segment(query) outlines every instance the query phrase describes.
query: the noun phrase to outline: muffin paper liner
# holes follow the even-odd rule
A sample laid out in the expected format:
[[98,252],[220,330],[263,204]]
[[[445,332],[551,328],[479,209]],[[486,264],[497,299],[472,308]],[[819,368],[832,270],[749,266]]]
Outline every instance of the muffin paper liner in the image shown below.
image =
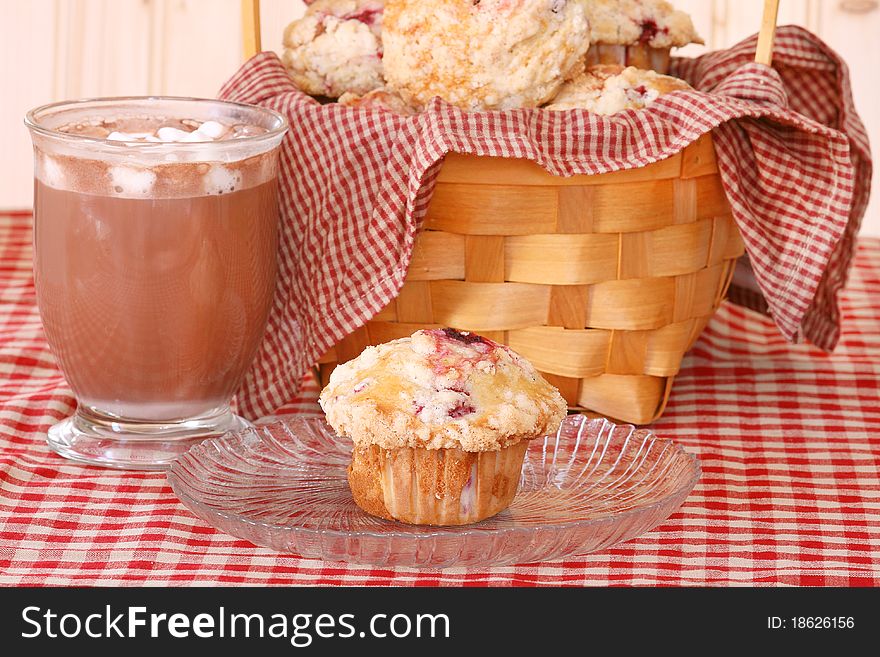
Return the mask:
[[349,482],[355,502],[366,512],[381,517],[414,524],[441,525],[457,525],[473,523],[499,513],[511,503],[517,491],[528,440],[521,440],[515,444],[497,451],[483,452],[467,452],[457,449],[429,449],[403,447],[387,451],[375,445],[355,447],[349,472]]

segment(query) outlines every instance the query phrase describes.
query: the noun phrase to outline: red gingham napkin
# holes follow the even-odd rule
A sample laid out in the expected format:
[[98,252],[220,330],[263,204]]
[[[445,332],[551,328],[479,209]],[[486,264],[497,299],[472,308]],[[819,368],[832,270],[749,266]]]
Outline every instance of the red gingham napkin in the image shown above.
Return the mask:
[[[754,58],[757,35],[730,49],[711,53],[697,59],[674,59],[674,73],[705,92],[729,95],[785,107],[801,117],[842,132],[849,145],[855,180],[837,179],[825,145],[808,133],[816,128],[794,124],[797,132],[744,117],[718,125],[714,134],[721,176],[747,247],[748,256],[764,297],[760,307],[754,308],[747,290],[737,289],[735,279],[729,295],[732,301],[760,310],[769,310],[785,338],[806,338],[824,350],[834,349],[840,335],[840,315],[836,297],[846,282],[854,251],[854,242],[869,199],[872,165],[867,133],[853,103],[848,67],[831,48],[803,28],[789,26],[778,29],[774,52],[775,79],[771,87],[759,76],[767,70],[757,66],[758,77],[731,75]],[[827,207],[814,204],[828,192],[852,185],[851,205],[834,206],[845,198],[827,197]],[[804,220],[836,222],[833,229],[812,234],[813,226],[804,226]],[[836,149],[831,154],[846,164],[846,155]],[[797,279],[805,271],[806,281]]]
[[318,102],[296,89],[274,53],[263,53],[250,60],[221,90],[221,97],[266,106],[287,114],[292,128],[282,147],[281,204],[283,217],[278,290],[264,345],[238,396],[242,413],[254,417],[268,414],[295,395],[299,381],[324,351],[372,317],[396,296],[406,275],[416,234],[425,214],[443,158],[449,152],[532,159],[554,175],[595,174],[642,166],[671,156],[713,129],[720,172],[760,290],[781,333],[789,340],[805,337],[824,350],[834,348],[839,336],[837,293],[847,278],[856,233],[867,202],[871,166],[866,134],[853,106],[846,66],[820,39],[797,27],[779,28],[775,54],[778,71],[750,62],[755,40],[679,65],[679,71],[703,91],[682,91],[663,96],[648,109],[603,117],[580,110],[553,112],[537,110],[467,113],[436,99],[415,118]]

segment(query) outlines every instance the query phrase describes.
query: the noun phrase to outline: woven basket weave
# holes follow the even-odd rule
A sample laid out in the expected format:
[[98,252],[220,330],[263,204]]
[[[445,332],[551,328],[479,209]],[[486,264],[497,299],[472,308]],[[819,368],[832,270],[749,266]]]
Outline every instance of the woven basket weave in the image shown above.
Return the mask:
[[336,364],[357,356],[366,346],[410,335],[419,328],[446,326],[476,332],[508,345],[531,361],[561,392],[571,406],[641,425],[661,415],[682,359],[723,299],[743,247],[719,178],[711,139],[708,134],[675,156],[645,167],[593,176],[555,177],[530,161],[449,154],[443,164],[423,229],[418,237],[406,282],[398,297],[367,324],[340,342],[318,361],[323,385]]

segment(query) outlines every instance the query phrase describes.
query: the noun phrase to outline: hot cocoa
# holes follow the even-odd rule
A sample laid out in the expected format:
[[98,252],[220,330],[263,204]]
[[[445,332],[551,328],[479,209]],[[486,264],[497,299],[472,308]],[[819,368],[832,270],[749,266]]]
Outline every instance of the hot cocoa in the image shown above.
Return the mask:
[[179,424],[210,434],[211,418],[224,418],[216,430],[230,428],[229,402],[251,364],[261,341],[274,292],[277,238],[277,139],[266,144],[269,128],[233,115],[228,121],[210,117],[187,118],[154,111],[141,113],[131,109],[115,117],[107,112],[56,119],[51,135],[35,135],[35,279],[39,308],[49,343],[81,407],[73,422],[91,423],[86,432],[99,433],[122,425],[138,433]]

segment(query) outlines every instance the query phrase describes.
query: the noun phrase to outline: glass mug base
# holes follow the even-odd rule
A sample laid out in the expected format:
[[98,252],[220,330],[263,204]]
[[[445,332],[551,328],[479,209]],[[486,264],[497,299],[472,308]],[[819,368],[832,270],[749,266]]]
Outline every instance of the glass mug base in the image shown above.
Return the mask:
[[172,422],[139,422],[103,415],[81,407],[74,415],[51,427],[48,432],[47,443],[52,450],[64,457],[82,463],[111,468],[135,470],[165,470],[178,457],[194,445],[208,438],[251,427],[251,423],[237,415],[228,406],[203,416]]

